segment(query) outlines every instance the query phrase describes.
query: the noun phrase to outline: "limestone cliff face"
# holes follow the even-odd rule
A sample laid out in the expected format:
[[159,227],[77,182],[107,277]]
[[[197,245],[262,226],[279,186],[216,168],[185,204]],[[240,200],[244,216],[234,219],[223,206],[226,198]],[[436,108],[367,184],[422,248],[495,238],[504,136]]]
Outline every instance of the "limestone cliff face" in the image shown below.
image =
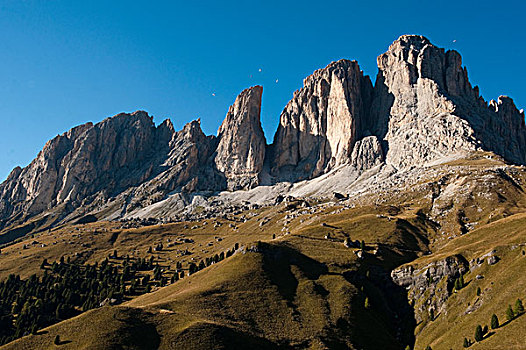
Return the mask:
[[435,315],[445,311],[445,303],[453,291],[454,280],[469,270],[469,264],[463,256],[459,255],[452,255],[441,260],[435,261],[425,266],[417,267],[409,265],[397,268],[391,272],[391,278],[396,284],[405,288],[408,290],[408,298],[412,301],[415,312],[415,318],[418,323],[427,318],[431,310]]
[[152,167],[150,179],[130,188],[119,196],[118,202],[122,204],[121,215],[125,215],[133,210],[153,204],[163,199],[171,192],[177,190],[183,192],[193,192],[201,190],[222,189],[210,164],[210,159],[217,143],[215,137],[205,135],[201,129],[199,120],[195,120],[185,125],[181,131],[175,132],[171,120],[166,120],[158,127],[171,137],[167,149]]
[[257,86],[244,90],[229,109],[216,137],[203,135],[199,121],[193,121],[177,133],[168,119],[156,127],[146,112],[122,113],[96,124],[88,123],[77,127],[49,141],[35,159],[25,168],[16,167],[0,186],[0,230],[52,208],[65,208],[57,216],[120,210],[114,217],[125,215],[164,199],[172,192],[215,192],[225,190],[249,189],[265,182],[295,181],[314,178],[343,165],[350,165],[352,176],[359,176],[370,168],[387,164],[391,170],[418,167],[479,149],[491,151],[514,163],[526,164],[526,129],[523,111],[519,112],[510,97],[502,96],[488,104],[471,85],[459,54],[436,47],[424,36],[404,35],[394,42],[385,53],[378,57],[378,76],[374,87],[355,61],[340,60],[316,71],[304,80],[304,86],[296,92],[281,114],[278,128],[272,145],[267,147],[260,120],[262,87]]
[[377,121],[377,127],[372,131],[387,143],[386,162],[398,168],[419,166],[453,154],[464,153],[480,148],[492,151],[513,162],[524,163],[526,150],[524,116],[519,113],[510,99],[501,97],[498,103],[492,102],[488,108],[486,103],[479,95],[478,88],[472,88],[469,82],[466,69],[461,67],[461,56],[455,51],[446,51],[435,46],[424,36],[404,35],[394,42],[387,52],[378,57],[379,71],[375,87],[374,96],[371,112],[372,119]]
[[0,184],[0,226],[5,226],[13,220],[31,216],[65,203],[71,208],[88,205],[95,197],[104,199],[115,196],[128,188],[142,184],[158,176],[155,187],[150,195],[160,191],[169,191],[178,186],[184,185],[197,175],[196,167],[210,156],[212,140],[206,137],[200,129],[198,121],[188,124],[182,132],[175,133],[169,120],[156,127],[146,112],[139,111],[131,114],[122,113],[94,125],[90,123],[74,128],[48,142],[36,158],[24,169],[16,168],[4,183]]
[[95,125],[88,123],[72,129],[48,142],[30,165],[18,172],[0,186],[0,216],[4,217],[21,212],[31,215],[63,203],[80,203],[88,196],[99,191],[110,193],[145,180],[149,176],[148,171],[150,159],[158,149],[166,146],[169,139],[163,139],[153,124],[151,118],[144,112],[136,112],[132,114],[121,114],[103,121]]
[[224,174],[227,184],[227,189],[243,189],[255,187],[259,184],[259,176],[263,166],[265,155],[266,142],[260,120],[261,102],[263,88],[260,86],[255,86],[243,91],[236,99],[233,105],[230,107],[226,117],[218,130],[218,144],[214,161],[218,171]]
[[364,133],[369,127],[368,111],[372,90],[372,85],[368,77],[364,76],[356,61],[341,60],[332,63],[325,68],[317,71],[304,80],[303,88],[295,92],[293,98],[287,105],[281,115],[279,125],[273,142],[272,173],[280,178],[299,179],[312,178],[342,164],[349,163],[354,144]]

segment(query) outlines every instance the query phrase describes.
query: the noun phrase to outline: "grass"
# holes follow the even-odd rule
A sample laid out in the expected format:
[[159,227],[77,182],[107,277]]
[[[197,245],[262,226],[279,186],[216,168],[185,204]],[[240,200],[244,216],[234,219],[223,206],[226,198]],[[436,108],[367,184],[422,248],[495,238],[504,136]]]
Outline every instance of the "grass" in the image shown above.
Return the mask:
[[[397,192],[380,204],[375,198],[354,207],[339,203],[318,202],[307,208],[285,204],[253,210],[225,219],[213,219],[199,222],[159,225],[133,229],[121,229],[119,223],[98,222],[66,226],[27,237],[2,249],[0,256],[0,278],[12,272],[27,276],[37,271],[43,258],[58,260],[62,255],[90,263],[102,260],[116,249],[120,256],[148,257],[147,247],[183,238],[191,239],[195,243],[182,243],[154,254],[170,274],[178,260],[185,265],[231,248],[238,242],[244,248],[233,256],[168,286],[138,297],[121,306],[97,309],[45,329],[39,335],[26,337],[7,345],[2,349],[56,349],[51,343],[57,333],[67,342],[59,347],[66,349],[109,349],[113,348],[148,349],[147,341],[161,349],[244,348],[348,349],[403,349],[407,344],[421,350],[430,345],[435,349],[461,349],[464,336],[473,340],[476,324],[489,325],[492,313],[497,314],[502,325],[505,319],[504,310],[518,298],[526,299],[526,257],[521,252],[526,249],[526,197],[520,186],[526,179],[523,169],[513,168],[514,174],[503,175],[493,168],[504,164],[498,159],[488,159],[483,153],[470,159],[442,165],[442,172],[423,180],[408,190]],[[390,282],[389,270],[404,264],[420,267],[456,254],[472,261],[494,249],[500,261],[490,267],[486,262],[463,277],[468,285],[448,298],[443,312],[416,326],[406,291]],[[470,348],[477,349],[519,349],[526,330],[525,315],[495,330],[493,334]],[[358,258],[359,248],[344,248],[343,241],[347,238],[366,242],[365,257]],[[257,252],[249,251],[258,241],[263,242]],[[372,305],[368,310],[363,306],[366,296]],[[462,234],[462,226],[477,223]],[[181,257],[181,250],[190,250],[191,255]],[[482,292],[480,296],[475,295],[479,286]],[[35,240],[47,246],[31,244]]]

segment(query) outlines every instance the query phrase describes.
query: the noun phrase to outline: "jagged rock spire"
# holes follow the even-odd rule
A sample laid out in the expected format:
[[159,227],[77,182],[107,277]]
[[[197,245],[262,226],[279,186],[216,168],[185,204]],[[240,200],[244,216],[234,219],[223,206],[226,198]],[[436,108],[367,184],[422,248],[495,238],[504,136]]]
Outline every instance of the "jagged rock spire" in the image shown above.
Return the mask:
[[224,174],[227,184],[227,189],[244,189],[253,187],[259,185],[259,176],[262,169],[265,156],[265,151],[266,143],[260,120],[261,103],[263,88],[260,86],[255,86],[241,92],[229,110],[225,118],[218,131],[218,138],[219,140],[214,161],[218,171]]
[[287,105],[281,114],[280,121],[274,140],[273,148],[272,169],[273,174],[281,178],[298,179],[315,177],[337,166],[348,162],[356,140],[362,136],[369,126],[368,111],[372,90],[372,85],[369,78],[363,75],[356,61],[340,60],[330,64],[326,68],[318,70],[304,80],[303,88],[295,92],[293,98]]

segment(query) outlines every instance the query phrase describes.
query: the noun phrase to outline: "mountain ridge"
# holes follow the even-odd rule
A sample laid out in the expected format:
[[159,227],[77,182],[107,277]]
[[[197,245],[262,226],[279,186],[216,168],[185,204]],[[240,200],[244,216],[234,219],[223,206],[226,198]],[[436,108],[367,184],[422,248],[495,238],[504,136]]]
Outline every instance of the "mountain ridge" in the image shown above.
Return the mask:
[[[272,144],[267,144],[260,121],[262,87],[252,87],[241,92],[229,110],[216,136],[207,136],[202,132],[199,121],[190,122],[177,133],[169,119],[156,126],[146,112],[122,113],[95,124],[86,123],[48,141],[37,157],[25,168],[15,168],[0,186],[0,230],[7,229],[58,206],[63,206],[54,224],[79,218],[88,213],[97,215],[103,208],[121,207],[109,217],[118,218],[163,200],[172,193],[203,193],[207,196],[222,191],[248,190],[259,185],[269,185],[313,179],[344,166],[350,166],[355,178],[376,166],[384,164],[396,170],[417,167],[479,150],[491,151],[513,163],[522,164],[526,163],[526,128],[524,124],[524,112],[519,111],[510,98],[502,96],[487,103],[470,84],[458,52],[435,47],[426,37],[415,35],[402,35],[377,59],[379,69],[375,84],[361,71],[357,62],[343,59],[332,63],[304,79],[304,86],[295,92],[282,113]],[[181,205],[188,205],[187,199]]]

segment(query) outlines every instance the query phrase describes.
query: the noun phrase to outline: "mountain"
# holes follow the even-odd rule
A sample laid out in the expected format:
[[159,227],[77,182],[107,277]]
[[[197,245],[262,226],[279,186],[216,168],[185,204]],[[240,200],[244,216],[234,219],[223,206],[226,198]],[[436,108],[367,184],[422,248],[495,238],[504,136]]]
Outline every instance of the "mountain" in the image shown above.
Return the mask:
[[295,93],[293,98],[287,105],[281,115],[279,124],[273,143],[272,171],[276,174],[287,177],[291,175],[300,179],[316,177],[340,165],[349,163],[353,147],[357,141],[368,134],[370,121],[369,112],[373,88],[369,78],[363,75],[356,61],[341,60],[332,63],[328,66],[315,72],[304,81],[304,87]]
[[[6,349],[33,348],[54,349],[53,339],[60,334],[62,348],[118,349],[185,348],[243,349],[249,347],[275,349],[441,349],[459,348],[472,339],[477,325],[488,325],[494,313],[501,321],[500,327],[488,330],[476,349],[524,348],[521,336],[526,331],[520,311],[506,321],[505,308],[524,297],[526,264],[526,171],[526,129],[524,115],[506,95],[487,103],[470,83],[459,52],[438,48],[422,35],[403,35],[378,57],[378,73],[374,85],[355,61],[342,59],[312,73],[284,108],[272,143],[268,145],[260,123],[263,87],[255,86],[242,91],[230,107],[216,135],[205,136],[197,119],[176,132],[169,119],[156,126],[147,112],[122,113],[96,124],[86,123],[52,139],[26,168],[15,168],[0,186],[0,289],[0,341]],[[34,325],[35,332],[28,334],[26,315],[49,309]],[[91,281],[75,281],[78,291],[70,292],[66,281],[83,273]],[[60,293],[64,306],[49,295]],[[34,290],[39,295],[21,300]],[[36,286],[46,283],[47,294]],[[18,285],[24,293],[10,293]]]
[[481,148],[495,153],[514,163],[524,164],[526,152],[524,114],[519,112],[510,98],[502,96],[488,104],[479,96],[478,87],[472,88],[469,82],[466,69],[461,66],[461,55],[453,50],[447,52],[434,46],[423,36],[402,36],[390,46],[388,51],[378,57],[379,72],[377,77],[371,113],[377,124],[375,132],[381,139],[386,141],[388,150],[386,162],[396,167],[405,167],[418,166],[457,153],[465,153]]
[[175,192],[181,193],[179,208],[190,204],[193,199],[185,197],[184,193],[244,190],[256,187],[265,179],[265,185],[312,179],[343,166],[352,166],[355,179],[364,171],[382,164],[398,169],[417,167],[465,155],[478,149],[492,152],[515,164],[524,164],[526,160],[526,131],[523,112],[519,112],[510,98],[502,96],[488,104],[479,95],[477,87],[472,88],[458,52],[441,50],[423,36],[405,35],[394,42],[385,53],[378,57],[378,75],[374,86],[355,61],[342,60],[332,63],[309,76],[284,109],[272,144],[267,146],[260,122],[262,87],[256,86],[242,92],[230,108],[216,136],[204,136],[197,121],[190,123],[177,133],[168,119],[156,127],[146,112],[122,113],[94,125],[90,123],[76,127],[48,142],[33,162],[24,169],[15,168],[0,188],[0,228],[12,227],[48,210],[62,206],[52,224],[79,219],[86,215],[110,218],[126,217],[139,210],[165,199]]

